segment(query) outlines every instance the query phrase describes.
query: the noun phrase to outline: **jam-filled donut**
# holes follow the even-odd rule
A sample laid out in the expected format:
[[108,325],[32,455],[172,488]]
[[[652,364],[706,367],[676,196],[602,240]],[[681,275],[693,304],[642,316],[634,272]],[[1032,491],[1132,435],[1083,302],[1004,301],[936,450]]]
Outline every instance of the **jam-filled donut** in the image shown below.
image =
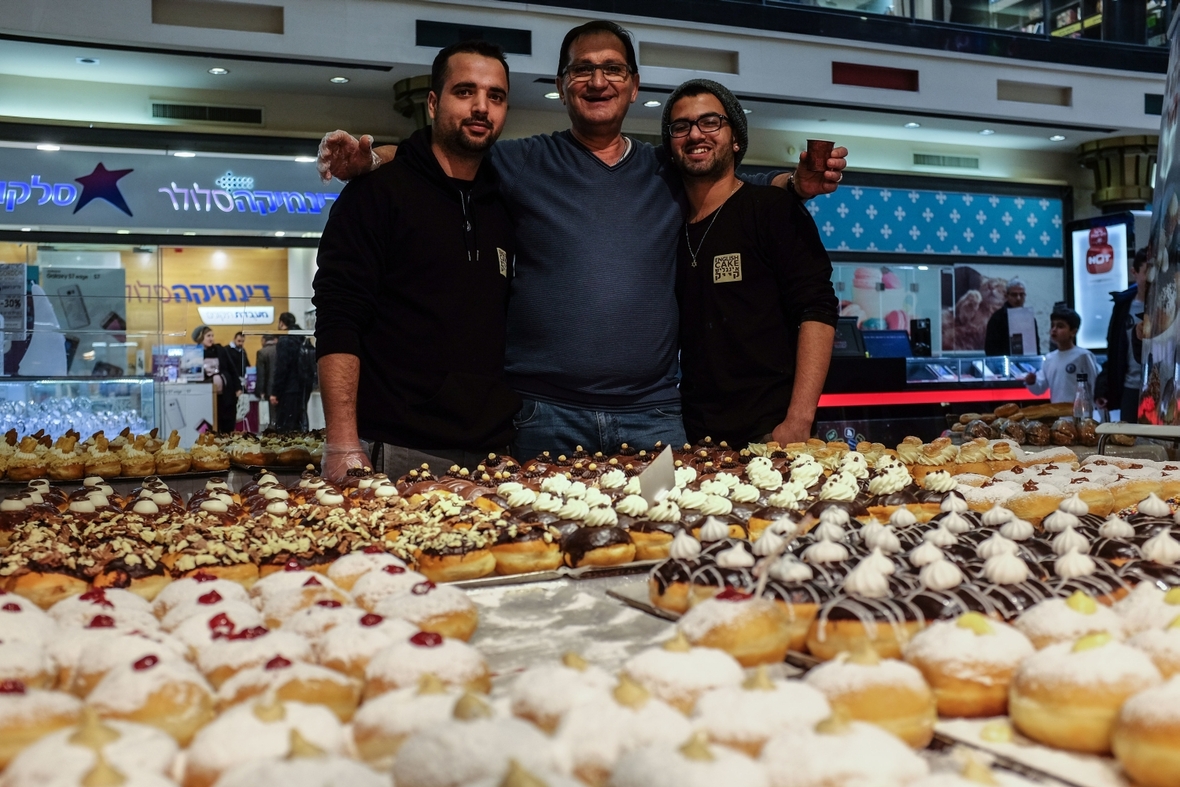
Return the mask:
[[218,689],[218,706],[225,708],[247,702],[264,694],[270,694],[282,701],[292,701],[325,706],[346,724],[352,717],[360,701],[361,689],[360,681],[331,669],[314,664],[292,661],[282,656],[275,656],[263,665],[239,671]]
[[5,768],[23,749],[56,730],[77,724],[82,708],[82,702],[68,693],[30,688],[18,680],[2,680],[0,684],[0,769]]
[[445,684],[486,693],[491,689],[491,679],[486,660],[477,650],[460,640],[449,639],[432,632],[420,632],[407,639],[378,651],[370,659],[365,672],[365,697],[368,699],[396,689],[416,686],[423,675],[431,673]]
[[478,610],[463,590],[449,585],[437,585],[433,582],[426,580],[411,587],[409,592],[386,598],[374,607],[373,612],[384,617],[403,620],[423,631],[433,632],[448,637],[467,641],[473,635],[478,624]]

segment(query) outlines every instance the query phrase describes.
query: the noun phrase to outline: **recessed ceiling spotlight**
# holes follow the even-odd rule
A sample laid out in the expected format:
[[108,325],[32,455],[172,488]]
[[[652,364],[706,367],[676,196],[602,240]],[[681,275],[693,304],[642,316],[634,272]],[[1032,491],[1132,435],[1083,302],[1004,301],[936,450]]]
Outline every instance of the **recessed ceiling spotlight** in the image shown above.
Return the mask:
[[979,131],[979,134],[983,136],[987,136],[994,135],[996,132],[992,129],[986,128]]
[[182,233],[185,236],[195,236],[197,233],[193,231],[187,231]]
[[283,231],[277,231],[273,233],[275,237],[284,237],[286,233]]
[[40,144],[36,146],[37,150],[49,152],[55,152],[60,150],[60,146],[53,144]]
[[555,100],[560,98],[560,94],[557,92],[549,92],[544,95],[545,99]]
[[1049,137],[1049,140],[1056,142],[1063,141],[1067,138],[1063,135],[1059,134],[1054,134]]
[[334,84],[345,84],[349,82],[349,78],[342,76],[334,76],[329,79],[330,82]]
[[116,230],[116,234],[122,235],[126,235],[130,234],[130,230],[122,229],[118,229],[120,230]]
[[917,122],[907,122],[904,126],[904,128],[911,129],[916,129],[921,127],[921,124]]
[[28,232],[32,231],[32,227],[22,227],[20,231],[24,232]]
[[174,157],[187,158],[192,158],[196,156],[195,152],[187,151],[177,151],[172,154]]
[[308,156],[298,156],[293,160],[298,163],[313,163],[316,161],[316,157]]
[[76,64],[87,65],[99,65],[100,62],[98,58],[88,57],[76,57]]
[[213,67],[207,70],[209,74],[220,76],[229,74],[229,70],[223,67]]
[[644,102],[643,106],[650,108],[658,107],[661,106],[661,102],[657,100],[649,100]]

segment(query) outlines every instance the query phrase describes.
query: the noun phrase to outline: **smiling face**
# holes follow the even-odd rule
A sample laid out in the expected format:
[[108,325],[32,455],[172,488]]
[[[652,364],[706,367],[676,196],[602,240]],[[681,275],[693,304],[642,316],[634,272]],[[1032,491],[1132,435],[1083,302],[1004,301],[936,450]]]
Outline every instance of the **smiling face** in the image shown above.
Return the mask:
[[672,137],[671,143],[673,159],[684,176],[715,180],[732,172],[734,168],[735,146],[733,132],[728,122],[722,121],[720,129],[711,133],[703,132],[696,123],[703,117],[715,115],[725,119],[725,110],[719,99],[711,93],[702,93],[697,95],[683,97],[676,101],[670,113],[671,123],[684,122],[694,122],[685,137]]
[[[595,70],[588,81],[576,82],[566,75],[559,75],[556,83],[574,128],[598,135],[613,129],[616,134],[620,132],[629,107],[638,97],[639,76],[631,71],[623,82],[613,82],[607,79],[602,70]],[[569,49],[569,65],[591,64],[596,65],[627,65],[627,56],[622,42],[613,34],[601,30],[579,37],[572,42]]]
[[495,142],[503,129],[508,105],[508,78],[503,66],[498,60],[473,53],[460,52],[451,56],[448,62],[446,77],[441,94],[430,92],[427,103],[429,112],[433,120],[433,141],[446,151],[460,155],[482,154]]

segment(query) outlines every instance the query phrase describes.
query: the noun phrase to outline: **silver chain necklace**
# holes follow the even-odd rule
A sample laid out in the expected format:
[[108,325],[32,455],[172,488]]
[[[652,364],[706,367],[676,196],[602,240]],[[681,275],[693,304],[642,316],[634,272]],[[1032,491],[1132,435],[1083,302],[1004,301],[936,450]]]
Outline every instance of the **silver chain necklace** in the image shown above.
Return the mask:
[[739,182],[714,213],[713,217],[705,231],[695,252],[693,251],[689,234],[689,221],[685,222],[686,245],[690,254],[691,262],[691,267],[696,268],[698,255],[703,247],[708,234],[728,200],[742,185],[742,181]]

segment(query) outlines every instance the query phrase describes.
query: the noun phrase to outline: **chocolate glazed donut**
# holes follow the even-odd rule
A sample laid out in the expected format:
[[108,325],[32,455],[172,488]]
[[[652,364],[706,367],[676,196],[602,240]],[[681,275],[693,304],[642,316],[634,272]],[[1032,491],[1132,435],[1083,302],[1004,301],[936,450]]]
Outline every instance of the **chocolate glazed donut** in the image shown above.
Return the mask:
[[611,526],[601,527],[581,527],[564,536],[561,543],[565,565],[574,568],[587,565],[610,566],[630,562],[634,559],[635,547],[628,533],[620,528]]

